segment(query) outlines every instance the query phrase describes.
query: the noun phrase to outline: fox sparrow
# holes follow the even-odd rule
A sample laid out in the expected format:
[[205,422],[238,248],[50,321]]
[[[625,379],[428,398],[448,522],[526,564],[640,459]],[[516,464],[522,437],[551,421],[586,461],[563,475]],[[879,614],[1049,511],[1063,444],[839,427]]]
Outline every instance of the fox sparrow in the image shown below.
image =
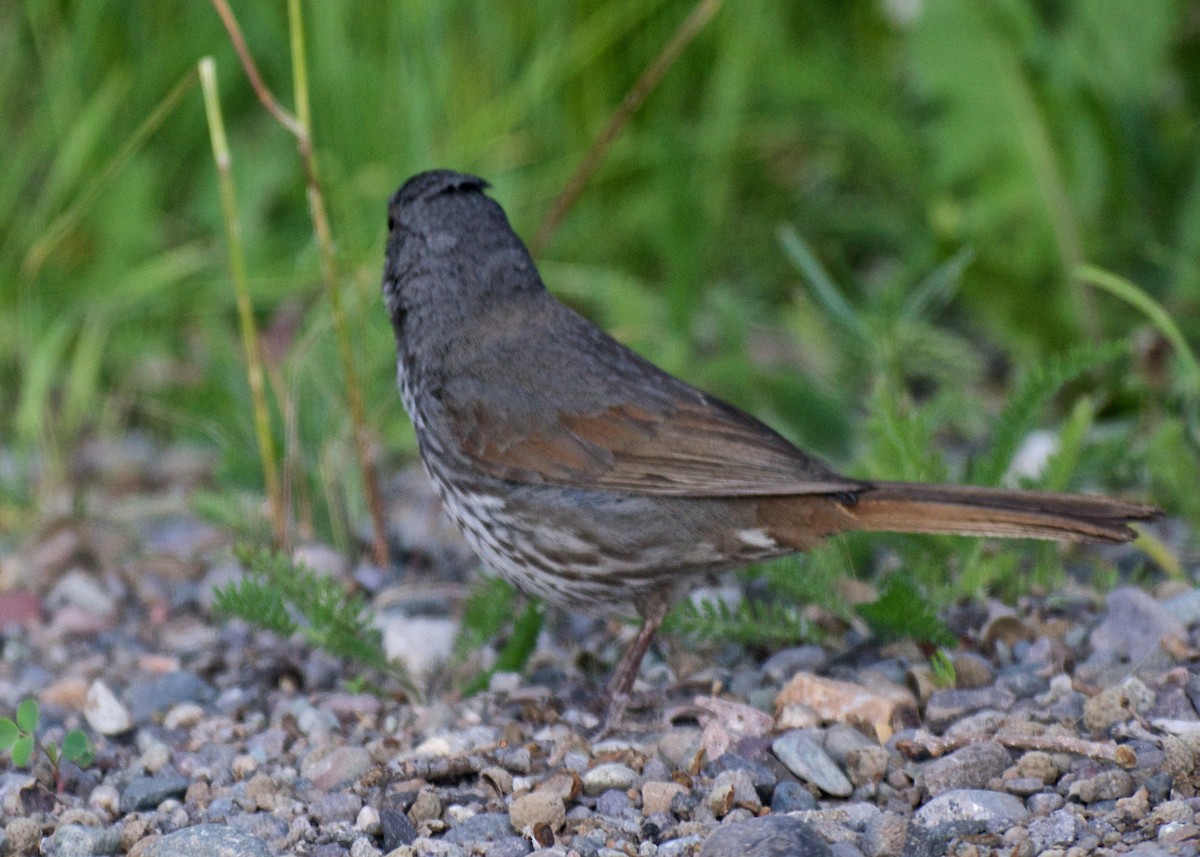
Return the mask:
[[383,291],[397,339],[399,384],[425,466],[451,517],[486,564],[521,589],[564,607],[597,612],[637,611],[643,628],[614,673],[609,689],[615,699],[628,695],[645,652],[671,601],[698,576],[809,548],[827,536],[849,530],[885,531],[1121,542],[1135,536],[1127,523],[1156,516],[1155,507],[1099,497],[961,486],[865,481],[844,477],[756,419],[659,369],[553,298],[483,179],[450,171],[431,171],[410,178],[391,199]]

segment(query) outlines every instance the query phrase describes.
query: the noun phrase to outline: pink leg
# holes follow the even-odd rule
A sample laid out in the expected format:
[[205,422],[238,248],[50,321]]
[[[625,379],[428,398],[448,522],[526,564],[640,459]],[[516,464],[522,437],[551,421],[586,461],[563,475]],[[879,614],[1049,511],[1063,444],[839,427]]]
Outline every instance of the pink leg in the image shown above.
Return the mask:
[[611,699],[628,697],[638,674],[641,663],[661,622],[655,624],[646,619],[636,639],[624,653],[608,685],[608,694]]
[[640,665],[654,637],[664,620],[669,604],[665,600],[660,604],[656,604],[646,611],[643,624],[635,640],[625,652],[616,668],[608,686],[608,693],[611,704],[619,699],[622,706],[630,693],[639,671]]

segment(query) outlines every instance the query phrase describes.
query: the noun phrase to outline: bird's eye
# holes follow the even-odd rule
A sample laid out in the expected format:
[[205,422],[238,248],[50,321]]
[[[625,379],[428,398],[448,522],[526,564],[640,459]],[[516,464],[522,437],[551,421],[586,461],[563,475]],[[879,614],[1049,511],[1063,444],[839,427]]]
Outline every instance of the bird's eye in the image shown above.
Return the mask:
[[390,233],[394,231],[397,225],[396,220],[391,214],[389,214],[387,223],[388,227],[388,232]]

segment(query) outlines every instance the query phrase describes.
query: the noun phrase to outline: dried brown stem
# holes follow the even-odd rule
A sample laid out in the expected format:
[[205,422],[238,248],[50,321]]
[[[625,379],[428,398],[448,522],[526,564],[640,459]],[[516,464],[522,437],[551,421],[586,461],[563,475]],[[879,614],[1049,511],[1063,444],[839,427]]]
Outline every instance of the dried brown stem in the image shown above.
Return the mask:
[[294,115],[281,105],[266,85],[249,50],[236,19],[226,0],[211,0],[229,35],[231,42],[248,77],[251,87],[260,101],[270,114],[297,138],[304,139],[308,138],[308,131],[300,123]]
[[366,426],[360,385],[355,367],[351,342],[342,307],[332,237],[311,138],[307,97],[307,83],[304,77],[303,44],[298,2],[289,2],[289,16],[292,38],[294,69],[297,75],[298,117],[284,108],[263,81],[227,0],[212,0],[257,97],[270,114],[295,136],[304,170],[311,215],[320,255],[322,276],[330,302],[332,319],[345,381],[356,455],[362,475],[368,510],[372,521],[372,558],[377,566],[386,567],[390,562],[385,530],[382,497],[373,461],[371,440]]
[[538,256],[582,193],[586,185],[626,125],[648,96],[654,90],[685,48],[701,31],[721,7],[723,0],[700,0],[625,96],[606,126],[585,154],[579,165],[553,203],[538,229],[532,243],[533,254]]
[[910,757],[930,756],[938,757],[971,744],[990,742],[997,742],[1010,749],[1033,750],[1055,753],[1065,753],[1113,763],[1125,768],[1136,767],[1137,759],[1135,751],[1130,747],[1109,742],[1095,742],[1069,736],[1055,735],[1034,735],[1007,733],[1000,733],[993,735],[980,733],[941,737],[919,729],[912,738],[898,741],[897,750]]

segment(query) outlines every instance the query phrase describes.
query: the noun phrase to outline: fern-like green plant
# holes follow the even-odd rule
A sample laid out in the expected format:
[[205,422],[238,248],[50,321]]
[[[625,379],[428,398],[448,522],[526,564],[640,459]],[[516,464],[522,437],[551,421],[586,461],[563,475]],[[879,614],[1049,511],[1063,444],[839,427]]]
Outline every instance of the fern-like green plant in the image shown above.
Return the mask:
[[372,614],[363,597],[349,594],[337,581],[317,574],[307,567],[292,562],[287,556],[260,548],[242,546],[235,551],[246,572],[245,578],[216,589],[213,608],[217,614],[241,619],[254,626],[285,636],[299,632],[306,641],[335,655],[384,672],[406,681],[402,668],[386,656],[381,633],[374,625]]
[[997,485],[1011,465],[1013,459],[1025,437],[1035,428],[1037,418],[1062,387],[1090,371],[1097,370],[1129,351],[1125,342],[1110,342],[1097,345],[1083,344],[1033,367],[1020,379],[1002,411],[994,421],[994,428],[988,451],[976,460],[970,470],[970,481],[976,485]]
[[938,646],[951,646],[956,642],[955,637],[937,615],[936,609],[929,599],[910,578],[902,574],[893,574],[886,579],[876,601],[856,606],[856,611],[879,637],[886,639],[909,639]]
[[686,599],[673,609],[664,624],[668,631],[698,638],[731,640],[747,645],[784,645],[811,638],[813,630],[809,621],[803,617],[797,604],[779,601],[743,600],[734,607],[720,599],[704,599],[696,601]]

